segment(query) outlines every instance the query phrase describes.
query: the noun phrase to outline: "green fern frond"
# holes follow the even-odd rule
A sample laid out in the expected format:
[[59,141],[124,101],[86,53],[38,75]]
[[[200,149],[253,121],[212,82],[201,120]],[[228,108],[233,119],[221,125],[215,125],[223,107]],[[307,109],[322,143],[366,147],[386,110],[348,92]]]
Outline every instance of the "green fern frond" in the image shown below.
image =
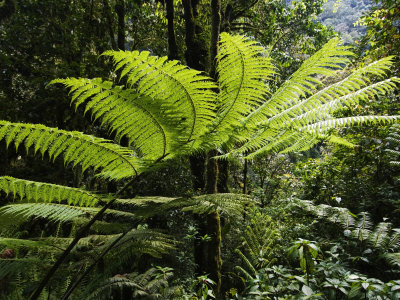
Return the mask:
[[243,252],[238,249],[235,249],[236,255],[237,253],[239,257],[250,271],[247,271],[243,268],[239,266],[234,267],[247,278],[252,278],[252,276],[256,275],[257,271],[255,267],[251,261],[243,254]]
[[390,235],[389,235],[391,227],[391,224],[386,222],[380,222],[375,228],[369,235],[367,241],[373,248],[379,248],[381,249],[386,248],[390,239]]
[[360,99],[366,100],[374,97],[378,95],[383,95],[392,91],[397,87],[393,80],[396,78],[392,78],[368,86],[361,89],[348,94],[344,96],[339,97],[326,103],[327,104],[320,105],[315,108],[308,110],[304,113],[297,116],[291,120],[292,126],[300,127],[316,121],[323,120],[331,118],[333,113],[339,109],[345,106],[354,106],[358,104]]
[[166,210],[179,209],[183,211],[190,211],[196,214],[208,214],[218,211],[226,214],[226,215],[231,217],[243,214],[249,206],[253,205],[253,200],[247,195],[224,193],[220,193],[218,194],[211,194],[192,197],[188,198],[150,197],[139,197],[132,199],[119,199],[116,201],[116,205],[123,205],[127,207],[138,216],[146,218],[159,214],[164,214]]
[[354,55],[347,46],[340,46],[340,41],[337,37],[331,40],[320,50],[303,63],[301,67],[290,77],[278,91],[273,94],[271,98],[262,105],[255,111],[248,116],[246,123],[256,125],[275,115],[299,102],[301,98],[304,98],[313,93],[318,86],[322,85],[322,81],[316,76],[332,76],[337,70],[342,69],[345,64],[349,61],[348,57]]
[[52,262],[41,258],[35,257],[29,257],[27,258],[2,259],[0,259],[0,278],[4,278],[6,276],[15,275],[21,272],[25,272],[30,268],[37,266],[46,266],[48,265]]
[[240,266],[235,266],[235,268],[234,268],[237,272],[242,274],[247,280],[249,280],[253,279],[252,275],[250,273]]
[[122,137],[127,137],[129,145],[134,146],[139,149],[144,157],[150,159],[156,159],[165,155],[171,151],[170,147],[176,137],[174,137],[174,128],[170,125],[177,124],[178,120],[171,120],[166,114],[162,114],[156,102],[150,97],[138,94],[134,90],[128,89],[124,89],[120,86],[113,86],[112,82],[104,81],[100,79],[69,78],[53,80],[50,84],[61,83],[70,88],[72,95],[71,103],[74,104],[76,109],[81,105],[85,105],[85,113],[90,113],[95,121],[100,119],[102,124],[110,128],[110,132],[116,133],[116,140],[120,141]]
[[56,202],[60,203],[65,201],[68,205],[87,206],[95,206],[101,198],[81,189],[52,184],[32,181],[5,176],[6,177],[0,177],[0,191],[4,191],[7,195],[10,193],[21,201],[30,202],[47,202],[49,203]]
[[136,175],[140,170],[143,161],[136,157],[130,149],[119,146],[106,139],[99,138],[74,131],[70,132],[37,124],[33,124],[13,123],[5,121],[0,121],[0,140],[5,140],[7,144],[14,143],[17,149],[23,142],[27,151],[33,147],[35,153],[40,151],[43,156],[47,152],[52,160],[63,154],[64,163],[74,165],[81,164],[83,171],[92,166],[95,170],[101,169],[99,176],[109,179],[118,180]]
[[224,193],[220,193],[218,194],[210,194],[198,196],[184,200],[183,199],[182,205],[184,205],[181,211],[191,211],[196,214],[207,214],[212,213],[217,211],[224,213],[228,216],[239,216],[243,214],[246,210],[253,202],[250,196],[245,195]]
[[[265,49],[253,41],[246,37],[238,35],[233,36],[226,33],[221,33],[221,38],[219,46],[219,53],[217,57],[218,62],[217,69],[219,75],[218,80],[220,87],[220,92],[218,95],[218,101],[219,111],[216,119],[212,127],[211,132],[218,131],[216,138],[222,138],[224,142],[231,133],[229,128],[239,126],[244,117],[253,111],[263,102],[268,91],[267,87],[264,82],[274,74],[274,68],[269,58],[266,57]],[[228,135],[225,139],[220,135]]]
[[291,122],[293,118],[299,119],[299,116],[305,113],[308,115],[316,114],[321,106],[327,111],[333,111],[339,107],[354,103],[358,103],[358,99],[365,99],[368,97],[373,97],[381,93],[386,93],[396,88],[396,83],[399,83],[398,78],[393,78],[379,82],[369,86],[370,81],[367,75],[373,75],[382,77],[392,64],[393,57],[387,57],[369,65],[353,71],[349,76],[342,80],[326,87],[309,97],[302,100],[298,103],[280,112],[269,119],[267,123],[271,126],[280,126],[280,124]]
[[45,218],[51,221],[58,222],[64,222],[71,221],[76,218],[81,216],[88,215],[88,211],[83,208],[59,204],[41,203],[24,203],[20,204],[15,204],[7,205],[0,207],[0,215],[2,220],[0,221],[3,225],[7,224],[8,226],[12,224],[17,224],[32,217],[37,218]]
[[385,258],[388,263],[393,266],[400,267],[400,252],[396,253],[388,253],[384,255]]
[[326,138],[326,140],[330,143],[344,146],[348,148],[355,148],[356,146],[356,145],[346,139],[336,135],[331,135]]
[[122,275],[117,275],[102,282],[100,284],[95,291],[90,294],[86,299],[109,299],[112,295],[114,291],[121,291],[126,288],[132,291],[132,297],[136,299],[157,299],[161,298],[161,292],[165,292],[164,289],[168,287],[168,280],[172,274],[172,273],[165,278],[156,276],[158,275],[156,268],[151,268],[142,274],[134,273]]
[[201,72],[190,69],[182,65],[177,61],[167,61],[167,57],[161,57],[149,56],[149,52],[145,51],[140,52],[136,51],[132,52],[126,51],[108,51],[103,54],[112,57],[116,65],[115,70],[121,70],[121,78],[126,77],[128,85],[137,87],[138,93],[151,97],[163,110],[168,115],[180,121],[179,127],[182,141],[189,141],[195,139],[204,134],[207,127],[212,121],[215,116],[214,110],[215,106],[216,94],[211,90],[217,87],[209,78],[200,74]]
[[358,125],[367,124],[390,124],[396,121],[400,118],[399,116],[357,116],[355,117],[349,117],[333,119],[323,121],[312,124],[301,128],[301,131],[317,134],[323,134],[330,129],[335,128]]

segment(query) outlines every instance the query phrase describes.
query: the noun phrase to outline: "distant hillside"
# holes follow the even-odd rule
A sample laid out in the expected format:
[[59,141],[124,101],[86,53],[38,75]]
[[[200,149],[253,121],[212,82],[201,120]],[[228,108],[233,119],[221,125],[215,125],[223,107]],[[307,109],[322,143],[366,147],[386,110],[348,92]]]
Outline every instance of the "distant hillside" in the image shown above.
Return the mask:
[[341,33],[342,37],[346,43],[352,43],[365,33],[365,27],[356,26],[352,25],[361,17],[363,12],[370,9],[372,5],[372,0],[342,0],[338,9],[336,13],[333,11],[336,0],[328,0],[325,6],[324,12],[317,18],[325,25],[332,26],[334,30]]

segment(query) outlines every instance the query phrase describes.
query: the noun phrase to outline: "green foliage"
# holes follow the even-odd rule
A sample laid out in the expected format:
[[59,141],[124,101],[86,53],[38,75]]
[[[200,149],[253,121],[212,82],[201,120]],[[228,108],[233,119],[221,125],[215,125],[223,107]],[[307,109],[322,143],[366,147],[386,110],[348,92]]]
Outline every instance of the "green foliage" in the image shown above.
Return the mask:
[[195,214],[208,214],[216,212],[224,213],[227,217],[232,218],[240,216],[246,212],[248,208],[252,206],[254,202],[250,196],[238,194],[221,193],[217,194],[211,194],[189,197],[181,197],[177,198],[167,197],[139,197],[131,199],[118,199],[115,204],[123,206],[136,213],[140,217],[147,218],[156,215],[161,215],[170,210],[179,209],[184,212],[189,211]]
[[255,212],[252,216],[249,223],[250,223],[243,232],[241,247],[235,250],[241,259],[244,265],[244,268],[240,266],[236,266],[236,270],[243,275],[244,275],[247,280],[255,278],[258,269],[271,267],[277,260],[275,257],[274,247],[276,247],[276,242],[278,233],[277,232],[271,218],[266,214]]
[[100,200],[98,196],[90,193],[81,189],[68,187],[52,184],[31,181],[4,176],[5,177],[0,177],[0,190],[4,192],[8,195],[11,193],[14,197],[16,199],[32,202],[46,202],[50,203],[55,202],[65,202],[69,205],[88,206],[95,206],[98,202]]
[[98,285],[95,291],[88,295],[86,299],[108,299],[114,295],[118,294],[126,296],[128,294],[135,299],[151,299],[155,298],[160,299],[173,299],[175,294],[179,293],[179,289],[168,286],[168,280],[173,276],[172,269],[159,267],[155,268],[151,268],[142,274],[134,273],[120,275],[116,275],[101,282]]
[[167,57],[158,58],[154,56],[149,56],[149,52],[145,51],[140,52],[136,51],[132,52],[118,52],[108,51],[103,54],[113,58],[115,65],[115,71],[121,70],[121,79],[126,75],[127,85],[131,87],[136,84],[138,93],[148,96],[155,100],[162,112],[168,119],[172,126],[177,126],[176,130],[180,132],[180,139],[184,142],[190,141],[201,136],[214,117],[213,110],[216,96],[212,89],[217,87],[208,77],[201,75],[201,72],[184,67],[176,61],[167,61]]
[[217,67],[219,87],[221,91],[218,95],[218,102],[219,110],[215,122],[213,123],[211,132],[218,131],[217,137],[224,141],[229,138],[232,128],[240,126],[240,120],[245,116],[252,112],[263,103],[265,97],[268,92],[268,88],[261,83],[271,78],[274,73],[274,68],[269,59],[264,59],[267,55],[264,48],[249,39],[242,36],[232,36],[226,33],[222,33],[218,56],[217,57],[218,62]]
[[[72,102],[76,108],[80,107],[116,135],[116,140],[122,142],[127,138],[129,147],[122,147],[112,141],[73,131],[68,131],[37,125],[0,121],[0,137],[7,145],[14,144],[17,150],[23,143],[28,153],[31,148],[34,153],[48,154],[51,160],[62,157],[66,165],[80,166],[82,172],[91,170],[103,179],[119,181],[137,176],[160,165],[163,160],[212,149],[220,151],[227,157],[236,154],[245,155],[249,158],[267,152],[283,152],[303,150],[311,147],[321,139],[328,137],[334,128],[363,123],[394,122],[398,116],[367,116],[334,118],[338,109],[363,99],[394,90],[399,79],[395,78],[372,84],[365,76],[383,77],[391,64],[391,58],[381,60],[357,71],[339,83],[323,88],[327,78],[334,75],[345,66],[352,54],[338,39],[333,39],[307,60],[275,93],[266,82],[272,79],[273,67],[263,48],[248,38],[223,34],[221,38],[218,66],[219,78],[216,82],[196,71],[188,68],[176,61],[169,62],[165,57],[150,56],[148,51],[107,51],[104,55],[113,57],[115,65],[114,70],[126,84],[119,87],[108,81],[69,78],[52,82],[65,84],[72,92]],[[99,234],[93,226],[94,236],[86,232],[87,237],[73,249],[74,262],[66,265],[68,273],[78,272],[79,268],[90,270],[93,259],[98,256],[107,263],[104,273],[108,279],[119,268],[137,266],[142,253],[158,257],[172,250],[174,245],[169,237],[153,231],[131,229],[140,217],[145,218],[177,208],[199,214],[219,212],[235,217],[243,215],[251,201],[246,195],[218,194],[184,198],[148,198],[112,200],[102,199],[113,206],[96,227],[113,233]],[[73,189],[53,184],[37,183],[3,176],[0,181],[2,190],[29,203],[9,204],[0,208],[2,215],[24,221],[34,217],[39,223],[45,220],[64,222],[67,234],[73,236],[79,224],[71,221],[88,222],[84,217],[95,214],[100,210],[95,201],[100,199],[80,189]],[[270,242],[274,231],[262,226],[257,232],[247,229],[244,247],[254,275],[254,259],[264,259],[267,264],[273,262]],[[138,285],[136,275],[127,280],[109,279],[103,284],[108,291],[123,287],[135,287],[140,291],[151,288],[149,278]],[[297,251],[313,255],[314,244],[301,243]],[[300,260],[309,275],[310,259],[303,255]],[[35,257],[35,252],[20,253],[19,258]],[[309,297],[317,295],[304,287],[300,289]],[[210,288],[204,296],[205,288],[201,288],[201,297],[209,297]],[[64,287],[57,287],[56,295],[64,291]],[[364,226],[359,234],[366,240]],[[59,235],[53,230],[43,236]],[[128,213],[117,205],[133,209]],[[123,226],[118,230],[119,223],[126,223],[128,229]],[[376,232],[374,236],[377,244],[381,244]],[[129,188],[127,184],[116,195]]]
[[39,151],[44,156],[46,152],[52,160],[62,155],[65,163],[75,165],[80,164],[83,171],[92,166],[95,170],[101,169],[99,176],[109,179],[118,180],[136,175],[140,166],[140,160],[133,155],[133,151],[127,148],[115,144],[108,140],[84,134],[80,132],[72,131],[66,131],[39,125],[16,123],[12,123],[4,121],[0,121],[0,140],[5,140],[8,146],[11,143],[15,144],[16,150],[23,143],[27,151],[32,147],[35,153]]

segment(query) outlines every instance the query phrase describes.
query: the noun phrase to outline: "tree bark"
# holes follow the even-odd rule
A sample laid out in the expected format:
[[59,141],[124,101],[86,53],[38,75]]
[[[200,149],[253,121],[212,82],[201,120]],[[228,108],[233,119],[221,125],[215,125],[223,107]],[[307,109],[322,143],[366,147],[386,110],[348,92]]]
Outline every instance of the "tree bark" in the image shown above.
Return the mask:
[[221,0],[212,0],[211,3],[211,30],[210,53],[210,59],[209,61],[210,65],[210,69],[209,73],[212,78],[216,79],[216,58],[218,50],[218,44],[220,32],[221,16]]
[[179,58],[178,50],[174,28],[174,7],[173,0],[166,0],[166,14],[168,25],[168,47],[169,51],[168,54],[168,58],[171,60],[178,60]]
[[185,53],[186,64],[191,68],[201,71],[205,71],[205,62],[207,58],[208,54],[206,43],[200,39],[202,29],[198,25],[197,27],[195,19],[198,14],[197,9],[198,4],[198,0],[183,0],[182,2],[184,10],[185,28],[185,43],[187,49]]
[[125,50],[125,4],[124,0],[117,0],[117,2],[115,6],[115,10],[117,14],[118,20],[118,26],[117,41],[117,45],[120,50]]

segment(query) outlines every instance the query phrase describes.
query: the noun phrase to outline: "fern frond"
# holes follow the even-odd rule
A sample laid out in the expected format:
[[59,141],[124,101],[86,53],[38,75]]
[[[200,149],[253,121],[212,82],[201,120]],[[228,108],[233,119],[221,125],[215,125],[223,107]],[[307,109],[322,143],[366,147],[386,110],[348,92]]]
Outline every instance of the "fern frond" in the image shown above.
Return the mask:
[[353,106],[358,104],[360,99],[369,99],[379,95],[383,95],[392,91],[397,87],[394,83],[396,78],[391,78],[368,86],[361,89],[348,94],[330,101],[325,104],[317,106],[315,108],[307,110],[306,112],[299,115],[292,119],[291,122],[293,126],[300,127],[316,121],[323,120],[331,118],[333,113],[339,109],[345,106]]
[[40,266],[47,266],[47,265],[52,262],[36,257],[28,257],[30,258],[26,258],[4,259],[0,259],[0,278],[3,278],[8,275],[13,275],[17,274],[21,272],[26,272],[28,268],[34,267],[39,265]]
[[379,248],[381,249],[386,248],[390,239],[390,235],[389,235],[391,227],[391,223],[381,222],[375,228],[369,235],[367,241],[373,248]]
[[17,204],[7,205],[0,207],[0,215],[2,220],[0,222],[9,225],[13,224],[17,224],[31,217],[38,218],[45,218],[51,221],[64,222],[71,221],[76,218],[82,216],[87,215],[88,211],[83,208],[59,204],[41,203],[23,203],[21,204]]
[[214,111],[216,95],[212,89],[217,87],[209,78],[200,74],[201,72],[190,69],[182,65],[177,61],[167,61],[167,57],[161,57],[149,56],[149,52],[145,51],[140,52],[136,51],[132,52],[126,51],[108,51],[103,54],[112,57],[116,65],[115,70],[121,70],[121,78],[126,77],[128,84],[131,86],[136,85],[138,93],[151,97],[163,110],[168,116],[172,117],[180,122],[179,127],[182,141],[189,141],[198,137],[204,134],[207,127],[215,117]]
[[[219,111],[216,119],[212,127],[211,132],[218,131],[216,138],[222,138],[223,142],[231,135],[230,128],[239,126],[244,118],[263,102],[268,91],[264,81],[271,78],[274,73],[274,68],[270,61],[266,56],[265,49],[253,41],[246,37],[238,35],[233,36],[226,33],[221,33],[221,41],[220,39],[217,69],[219,75],[218,80],[220,87],[220,92],[218,96],[218,101]],[[228,135],[224,139],[223,135]]]
[[393,266],[400,267],[400,252],[396,253],[388,253],[384,255],[385,258],[388,263]]
[[151,197],[139,197],[132,199],[118,199],[116,202],[117,205],[125,205],[138,216],[146,218],[159,214],[164,214],[166,210],[179,209],[183,211],[190,211],[196,214],[209,214],[217,211],[222,212],[231,217],[235,216],[239,216],[245,212],[248,207],[252,205],[253,201],[250,197],[246,195],[225,193],[221,193],[217,194],[211,194],[198,196],[187,198]]
[[196,214],[207,214],[218,211],[224,213],[228,216],[239,216],[243,214],[246,210],[253,202],[250,196],[244,195],[224,193],[218,194],[210,194],[198,196],[184,200],[183,205],[182,211],[191,211]]
[[370,81],[367,75],[373,75],[382,77],[392,64],[393,57],[386,57],[369,65],[353,71],[349,76],[342,80],[326,87],[309,97],[304,99],[297,103],[271,117],[268,121],[269,126],[279,126],[283,123],[291,123],[293,118],[301,119],[299,116],[303,114],[312,115],[318,113],[321,107],[326,112],[332,112],[339,107],[356,103],[361,99],[365,99],[369,97],[373,97],[379,94],[389,92],[396,88],[396,83],[399,82],[398,78],[393,78],[369,85]]
[[162,114],[159,108],[150,97],[141,95],[130,89],[124,89],[120,86],[113,86],[112,82],[104,81],[100,79],[68,78],[54,80],[49,84],[61,83],[70,88],[72,95],[71,104],[74,104],[76,109],[81,105],[85,105],[85,113],[90,113],[95,121],[101,118],[101,124],[107,126],[111,132],[116,133],[116,140],[120,141],[122,137],[126,137],[130,146],[134,146],[141,151],[144,158],[150,159],[156,159],[165,155],[171,151],[170,147],[176,137],[174,137],[174,128],[170,125],[175,123],[168,119],[168,115]]
[[257,110],[250,114],[246,120],[246,124],[256,125],[261,122],[265,122],[265,120],[298,103],[301,99],[313,93],[318,86],[322,85],[321,80],[316,76],[332,76],[337,70],[342,69],[345,64],[349,61],[348,57],[354,55],[347,46],[340,46],[340,41],[337,37],[329,41],[326,45],[314,55],[304,62],[300,68],[288,79],[278,91],[273,94],[271,98],[258,108]]
[[322,134],[329,130],[329,129],[350,126],[366,124],[381,124],[385,125],[390,124],[396,121],[400,118],[399,116],[358,116],[354,117],[349,117],[333,119],[323,121],[312,124],[301,128],[301,131],[303,131],[311,133]]
[[168,286],[168,281],[169,277],[165,278],[157,277],[157,271],[155,268],[151,268],[142,274],[134,273],[122,275],[117,275],[111,278],[106,279],[105,281],[101,282],[99,287],[86,298],[89,299],[109,299],[111,296],[113,291],[117,290],[121,290],[127,288],[132,291],[132,296],[136,299],[157,299],[161,298],[160,291]]
[[348,148],[355,148],[356,146],[356,145],[346,139],[336,135],[331,135],[327,137],[326,136],[326,140],[330,143],[344,146]]
[[47,202],[49,203],[56,202],[60,203],[65,201],[68,205],[89,206],[95,206],[101,198],[81,189],[52,184],[32,181],[14,178],[12,177],[5,176],[0,178],[0,191],[4,191],[7,195],[10,193],[21,201],[30,202]]
[[13,123],[5,121],[0,121],[0,140],[5,140],[7,144],[14,143],[17,149],[23,142],[27,151],[33,147],[35,153],[40,151],[43,156],[47,152],[49,156],[53,160],[62,154],[65,164],[71,164],[74,166],[81,163],[83,171],[92,166],[95,170],[101,169],[99,176],[109,179],[117,180],[133,176],[140,172],[142,161],[136,157],[130,149],[119,146],[106,139],[99,138],[74,131],[70,132],[37,124],[33,124]]

